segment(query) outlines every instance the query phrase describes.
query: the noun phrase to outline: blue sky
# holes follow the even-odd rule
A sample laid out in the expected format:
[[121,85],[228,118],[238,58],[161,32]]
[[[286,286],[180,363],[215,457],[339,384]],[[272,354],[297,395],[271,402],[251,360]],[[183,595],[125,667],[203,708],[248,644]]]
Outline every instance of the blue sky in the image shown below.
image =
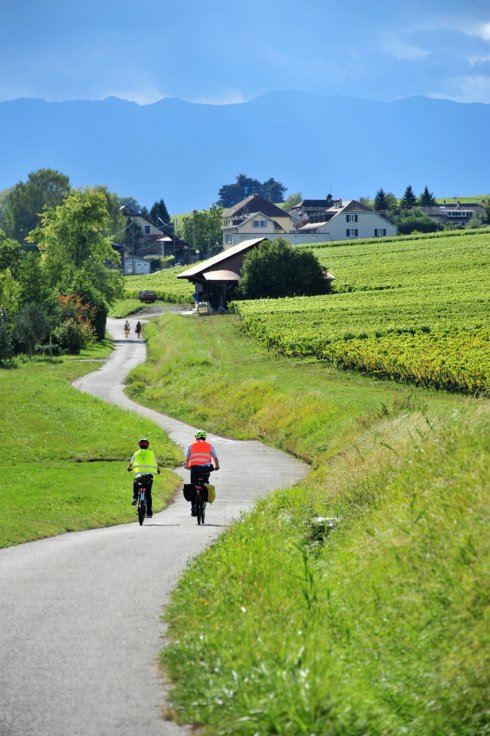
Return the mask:
[[48,100],[99,99],[113,95],[144,104],[169,96],[221,104],[246,100],[271,90],[291,89],[385,100],[391,100],[417,94],[471,102],[490,102],[490,0],[239,0],[72,0],[0,0],[0,100],[37,96]]

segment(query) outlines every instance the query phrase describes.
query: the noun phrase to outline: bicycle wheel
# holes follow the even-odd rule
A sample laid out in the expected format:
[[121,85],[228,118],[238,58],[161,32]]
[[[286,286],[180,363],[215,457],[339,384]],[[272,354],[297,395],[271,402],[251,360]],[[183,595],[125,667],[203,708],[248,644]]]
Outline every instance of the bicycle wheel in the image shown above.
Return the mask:
[[146,505],[144,501],[140,501],[138,504],[138,516],[139,524],[142,525],[146,514]]

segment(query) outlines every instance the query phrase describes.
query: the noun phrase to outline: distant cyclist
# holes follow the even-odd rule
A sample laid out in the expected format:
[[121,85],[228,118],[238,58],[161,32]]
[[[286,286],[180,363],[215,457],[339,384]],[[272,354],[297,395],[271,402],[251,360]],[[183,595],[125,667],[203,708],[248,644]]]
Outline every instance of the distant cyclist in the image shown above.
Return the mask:
[[138,496],[138,487],[136,479],[147,475],[147,492],[146,496],[147,510],[147,517],[152,518],[152,497],[151,492],[154,472],[160,473],[157,460],[153,452],[149,449],[149,441],[146,437],[139,440],[139,450],[135,452],[131,459],[128,467],[128,471],[133,471],[135,475],[135,479],[133,485],[133,498],[132,505],[136,505]]
[[142,327],[141,323],[142,322],[138,321],[135,328],[135,332],[138,338],[140,338],[141,337]]
[[125,337],[127,338],[129,337],[130,329],[130,324],[128,320],[127,319],[124,325],[124,329]]
[[214,448],[210,443],[206,441],[206,431],[200,430],[195,435],[196,441],[188,447],[186,454],[186,468],[190,469],[191,477],[191,483],[195,482],[197,475],[207,471],[206,482],[209,480],[209,474],[214,462],[214,469],[219,470],[219,461]]

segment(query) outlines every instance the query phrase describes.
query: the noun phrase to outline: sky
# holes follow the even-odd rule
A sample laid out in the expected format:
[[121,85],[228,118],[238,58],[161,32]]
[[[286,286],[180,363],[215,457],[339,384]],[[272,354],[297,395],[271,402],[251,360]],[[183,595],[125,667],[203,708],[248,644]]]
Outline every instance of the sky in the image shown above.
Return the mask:
[[0,0],[0,101],[30,96],[49,100],[94,99],[116,96],[145,105],[168,96],[215,104],[239,103],[270,91],[288,89],[389,101],[417,94],[460,101],[490,103],[490,0],[116,0]]

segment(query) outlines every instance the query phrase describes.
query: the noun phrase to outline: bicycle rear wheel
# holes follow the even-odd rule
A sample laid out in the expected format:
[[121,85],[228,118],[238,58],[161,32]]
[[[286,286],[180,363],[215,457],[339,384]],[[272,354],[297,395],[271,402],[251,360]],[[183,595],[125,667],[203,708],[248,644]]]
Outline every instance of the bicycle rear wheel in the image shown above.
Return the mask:
[[146,505],[144,501],[140,501],[138,505],[138,516],[139,524],[142,525],[146,514]]

